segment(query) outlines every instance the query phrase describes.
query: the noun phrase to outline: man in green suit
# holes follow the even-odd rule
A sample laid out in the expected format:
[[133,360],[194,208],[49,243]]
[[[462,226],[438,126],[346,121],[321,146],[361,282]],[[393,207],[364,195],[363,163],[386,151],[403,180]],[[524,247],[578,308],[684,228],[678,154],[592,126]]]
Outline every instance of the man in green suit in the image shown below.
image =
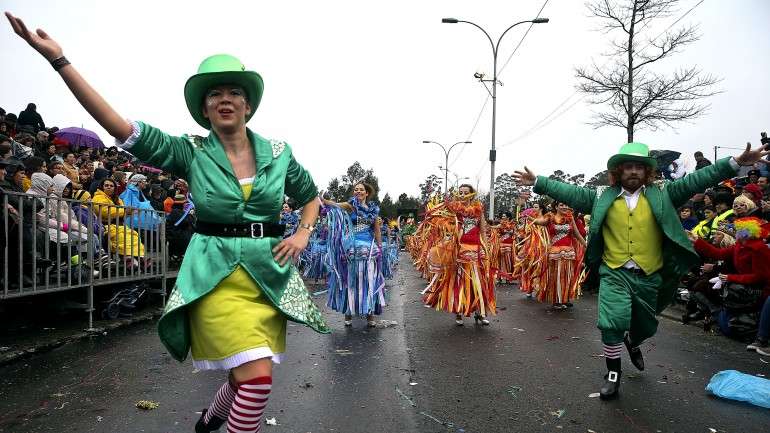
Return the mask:
[[620,356],[624,343],[634,364],[640,371],[645,368],[639,344],[656,333],[658,323],[656,317],[672,300],[679,278],[700,261],[680,224],[677,209],[695,195],[725,179],[733,177],[740,166],[752,165],[768,153],[763,146],[753,151],[749,143],[745,151],[737,157],[724,159],[675,181],[667,183],[653,182],[656,164],[645,144],[633,142],[623,145],[618,153],[610,158],[607,164],[611,186],[595,190],[567,184],[535,174],[527,168],[514,174],[514,178],[519,185],[533,186],[536,193],[546,195],[570,205],[578,212],[591,214],[590,236],[585,261],[589,271],[587,286],[599,288],[598,322],[608,371],[600,393],[602,400],[617,397],[620,384],[621,367]]

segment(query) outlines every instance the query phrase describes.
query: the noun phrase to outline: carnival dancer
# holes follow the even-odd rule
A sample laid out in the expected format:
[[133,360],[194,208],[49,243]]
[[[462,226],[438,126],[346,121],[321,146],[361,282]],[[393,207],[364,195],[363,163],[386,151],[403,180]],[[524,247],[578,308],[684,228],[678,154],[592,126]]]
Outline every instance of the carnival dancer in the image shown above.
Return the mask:
[[410,251],[413,256],[415,268],[421,273],[422,277],[430,281],[436,273],[444,272],[446,268],[455,266],[455,245],[451,240],[456,238],[457,224],[456,215],[446,207],[446,199],[436,194],[425,205],[424,218],[417,226],[411,238],[411,247]]
[[572,307],[572,301],[579,296],[579,287],[583,278],[583,260],[586,242],[582,222],[574,218],[570,209],[565,203],[557,202],[554,206],[554,212],[550,212],[534,221],[534,223],[546,227],[549,236],[549,247],[547,257],[547,272],[544,285],[537,295],[537,301],[552,303],[554,309],[561,310]]
[[306,248],[303,252],[304,258],[300,260],[304,263],[303,276],[306,278],[311,278],[317,280],[327,277],[328,271],[326,263],[327,248],[328,228],[326,223],[327,217],[328,207],[325,206],[321,208],[319,221],[317,223]]
[[672,300],[679,279],[700,261],[681,226],[677,209],[691,197],[722,180],[734,176],[739,166],[752,165],[770,152],[764,151],[765,145],[753,151],[749,143],[741,156],[726,158],[669,183],[653,183],[656,160],[649,156],[648,146],[635,141],[622,146],[619,152],[608,160],[607,166],[610,173],[610,186],[593,190],[563,183],[535,174],[527,168],[514,174],[514,179],[519,185],[533,186],[537,194],[545,194],[570,205],[578,212],[592,213],[590,232],[592,233],[586,254],[589,276],[587,286],[599,286],[598,326],[601,332],[608,373],[599,393],[602,399],[616,398],[620,386],[621,368],[620,354],[624,343],[635,367],[644,370],[643,356],[639,345],[657,332],[657,316]]
[[290,147],[283,142],[264,139],[245,126],[259,105],[264,84],[259,74],[248,70],[233,56],[223,54],[211,56],[202,62],[197,73],[187,80],[184,93],[189,112],[197,123],[211,132],[207,138],[173,137],[145,123],[126,121],[91,87],[63,55],[61,47],[43,31],[30,32],[20,19],[6,13],[14,31],[48,60],[89,114],[127,149],[140,159],[189,180],[190,190],[196,201],[198,224],[158,327],[160,339],[175,359],[183,361],[191,350],[195,368],[231,370],[231,378],[221,387],[209,409],[204,410],[195,432],[214,432],[226,421],[228,432],[255,432],[260,430],[262,416],[271,390],[273,362],[279,362],[285,351],[286,318],[309,325],[320,332],[328,332],[319,311],[315,308],[299,275],[290,260],[297,257],[305,246],[318,211],[318,206],[305,206],[299,232],[281,242],[282,228],[277,222],[284,193],[304,204],[316,199],[317,191],[310,175],[294,158]]
[[413,250],[415,250],[413,237],[417,228],[414,217],[410,214],[405,220],[405,222],[402,226],[401,221],[401,217],[399,217],[399,221],[400,233],[402,245],[402,249],[408,251],[413,258],[415,257]]
[[295,233],[298,227],[300,217],[295,211],[293,206],[291,202],[285,201],[282,206],[279,223],[280,224],[285,226],[283,237],[284,239],[289,237]]
[[381,239],[383,240],[382,261],[383,276],[387,280],[392,279],[395,266],[397,255],[394,258],[392,247],[393,243],[391,231],[391,226],[387,218],[382,218],[380,222],[380,229]]
[[434,246],[431,257],[439,257],[438,261],[445,264],[440,268],[440,272],[436,272],[423,293],[423,300],[426,306],[439,310],[455,313],[455,323],[459,326],[463,326],[463,316],[470,317],[472,313],[476,322],[488,327],[490,323],[486,316],[496,314],[494,274],[489,259],[489,247],[486,242],[487,225],[483,213],[483,206],[477,198],[474,188],[466,183],[459,187],[457,196],[446,200],[445,208],[452,213],[456,222],[453,230],[446,239]]
[[534,203],[536,205],[521,212],[517,228],[517,243],[515,249],[516,253],[514,265],[514,279],[518,279],[520,289],[530,299],[535,298],[543,287],[547,273],[548,233],[543,226],[535,224],[535,220],[541,217],[539,203]]
[[503,283],[509,283],[514,281],[514,257],[515,235],[515,223],[513,220],[511,212],[505,212],[501,215],[500,222],[496,228],[499,234],[499,239],[500,249],[498,257],[498,272],[499,280]]
[[333,207],[328,211],[329,225],[329,237],[327,261],[330,271],[327,281],[328,291],[327,305],[334,310],[344,314],[344,326],[352,326],[352,316],[365,316],[368,328],[376,326],[374,315],[380,315],[385,304],[385,287],[382,269],[382,244],[379,213],[379,207],[374,201],[367,201],[375,195],[374,188],[368,184],[359,182],[354,185],[352,197],[346,202],[338,203],[323,198],[323,203]]
[[391,220],[388,222],[389,230],[387,252],[391,268],[391,274],[395,273],[400,257],[400,244],[401,242],[398,224],[397,220]]

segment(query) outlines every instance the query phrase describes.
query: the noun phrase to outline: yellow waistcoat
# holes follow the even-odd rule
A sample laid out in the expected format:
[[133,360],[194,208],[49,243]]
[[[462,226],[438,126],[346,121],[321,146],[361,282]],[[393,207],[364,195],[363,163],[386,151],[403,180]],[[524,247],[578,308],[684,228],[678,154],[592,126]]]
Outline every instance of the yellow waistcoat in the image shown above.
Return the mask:
[[663,266],[662,251],[663,234],[653,214],[649,203],[642,193],[634,211],[629,211],[625,201],[622,197],[618,197],[613,203],[608,211],[602,230],[604,244],[603,261],[611,268],[615,269],[621,267],[631,259],[648,275],[658,270]]

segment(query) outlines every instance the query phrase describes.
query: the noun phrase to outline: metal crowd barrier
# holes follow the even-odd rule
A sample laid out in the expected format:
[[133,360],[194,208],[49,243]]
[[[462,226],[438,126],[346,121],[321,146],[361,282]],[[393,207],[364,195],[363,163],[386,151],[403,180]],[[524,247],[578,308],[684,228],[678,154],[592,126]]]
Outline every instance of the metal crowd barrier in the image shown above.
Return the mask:
[[35,196],[5,191],[3,197],[0,223],[3,251],[1,300],[84,288],[87,292],[87,303],[83,306],[89,314],[89,328],[93,328],[94,292],[97,287],[129,282],[160,279],[162,287],[158,291],[165,306],[167,281],[169,277],[164,212],[109,205],[82,203],[77,200]]

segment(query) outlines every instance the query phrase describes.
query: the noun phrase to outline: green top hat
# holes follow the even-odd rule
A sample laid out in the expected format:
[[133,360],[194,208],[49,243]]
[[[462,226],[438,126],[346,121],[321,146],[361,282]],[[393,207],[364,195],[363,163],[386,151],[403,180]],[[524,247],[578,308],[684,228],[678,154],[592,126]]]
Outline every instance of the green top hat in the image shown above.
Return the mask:
[[620,164],[627,162],[639,162],[647,165],[653,169],[657,169],[657,163],[656,159],[649,156],[649,149],[647,145],[639,142],[631,142],[623,145],[617,154],[612,156],[607,163],[607,168],[611,170]]
[[204,59],[200,65],[196,74],[188,79],[184,88],[184,95],[189,112],[197,123],[206,129],[211,129],[210,120],[203,116],[202,110],[205,94],[212,87],[224,84],[233,84],[242,87],[246,93],[251,110],[250,114],[246,118],[246,123],[253,116],[260,102],[264,87],[262,77],[254,71],[247,71],[242,63],[236,57],[225,54],[217,54]]

